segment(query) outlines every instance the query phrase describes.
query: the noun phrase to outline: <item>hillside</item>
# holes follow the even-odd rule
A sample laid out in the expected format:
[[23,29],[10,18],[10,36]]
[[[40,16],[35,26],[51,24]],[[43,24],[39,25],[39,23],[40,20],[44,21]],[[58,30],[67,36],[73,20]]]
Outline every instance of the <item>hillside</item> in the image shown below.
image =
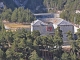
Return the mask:
[[[18,3],[19,1],[21,4],[24,3],[25,4],[25,8],[24,6],[25,10],[27,8],[31,10],[33,12],[37,12],[39,11],[35,9],[39,6],[42,6],[38,8],[40,9],[38,10],[40,10],[44,11],[40,8],[44,7],[43,4],[43,0],[33,0],[35,1],[31,0],[27,0],[27,3],[25,3],[26,0],[23,1],[25,2],[21,1],[21,3],[20,0],[2,0],[2,1],[5,5],[7,8],[11,8],[13,10],[17,7],[21,7],[17,5]],[[17,4],[15,2],[13,1],[17,1]]]
[[[50,12],[51,13],[57,12],[59,10],[62,11],[61,18],[65,19],[71,22],[74,22],[74,16],[76,19],[75,20],[76,22],[75,23],[80,24],[79,22],[80,22],[79,19],[80,14],[75,14],[75,12],[76,10],[80,10],[80,0],[24,0],[24,1],[23,0],[2,0],[2,1],[7,8],[11,8],[12,9],[12,12],[15,8],[21,7],[21,6],[24,7],[26,10],[27,8],[30,9],[32,13],[45,13],[45,12]],[[17,4],[14,1],[16,1],[18,2]],[[1,1],[1,0],[0,0]],[[18,3],[19,3],[19,4]],[[18,4],[18,5],[17,5]]]
[[[50,9],[49,10],[55,10],[56,11],[56,10],[63,10],[63,9],[75,10],[75,9],[80,9],[80,0],[24,0],[23,2],[22,0],[0,0],[0,1],[4,2],[5,5],[7,8],[10,8],[14,10],[14,8],[19,7],[25,5],[25,7],[24,8],[27,8],[30,9],[32,12],[38,12],[39,13],[39,12],[46,12],[46,10]],[[17,5],[19,2],[21,5],[19,5],[19,6]],[[14,1],[17,1],[17,4]],[[25,2],[25,3],[24,2]],[[23,3],[24,3],[24,4]],[[72,9],[71,8],[72,8]]]

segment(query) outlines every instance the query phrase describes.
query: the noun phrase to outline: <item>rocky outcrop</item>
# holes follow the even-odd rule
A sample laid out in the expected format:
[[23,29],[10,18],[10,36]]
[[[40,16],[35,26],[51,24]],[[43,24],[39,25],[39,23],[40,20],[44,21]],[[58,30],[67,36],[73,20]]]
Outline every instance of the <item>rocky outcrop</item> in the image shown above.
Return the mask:
[[18,7],[23,6],[21,7],[25,7],[26,3],[27,5],[28,0],[20,1],[22,0],[13,0]]

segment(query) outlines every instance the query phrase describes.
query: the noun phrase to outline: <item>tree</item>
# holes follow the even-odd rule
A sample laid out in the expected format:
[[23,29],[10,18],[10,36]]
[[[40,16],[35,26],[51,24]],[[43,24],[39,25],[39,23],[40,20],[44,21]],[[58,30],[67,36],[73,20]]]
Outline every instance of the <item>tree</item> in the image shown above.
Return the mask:
[[77,38],[76,42],[79,50],[80,46],[80,29],[78,29],[77,35],[78,39]]
[[6,32],[5,33],[5,37],[4,37],[6,41],[6,45],[7,43],[10,48],[11,46],[11,45],[13,42],[13,33],[10,31]]
[[71,52],[70,51],[70,56],[71,60],[77,60],[77,57],[75,53]]
[[79,54],[80,50],[80,29],[78,29],[77,35],[78,39],[76,41],[76,48],[78,55],[76,56],[80,56]]
[[28,9],[25,10],[26,15],[25,13],[26,21],[30,23],[30,22],[34,21],[35,18],[32,12]]
[[62,31],[60,29],[60,27],[59,27],[55,30],[54,41],[55,46],[57,46],[58,47],[62,45],[63,43],[62,36],[63,38]]
[[40,60],[42,59],[38,56],[36,51],[34,50],[29,57],[30,60]]
[[25,9],[22,7],[17,8],[19,9],[16,8],[13,12],[11,17],[11,21],[14,22],[20,22],[18,23],[26,22],[30,23],[30,22],[34,21],[34,16],[30,10],[29,9]]
[[74,43],[73,39],[73,35],[71,31],[68,31],[67,34],[68,39],[70,44],[73,45],[73,41]]
[[[61,32],[60,28],[59,26],[56,30],[55,28],[55,33],[53,43],[54,41],[54,47],[55,49],[53,51],[54,55],[59,58],[61,57],[62,52],[62,48],[61,47],[63,43],[62,36],[63,38],[62,31]],[[59,56],[58,54],[59,52]]]
[[3,24],[0,18],[0,32],[2,29]]
[[18,52],[17,51],[18,45],[16,41],[14,41],[11,46],[11,48],[8,48],[6,52],[6,56],[7,60],[19,60],[20,59],[19,55],[20,56]]
[[62,54],[62,55],[61,59],[64,60],[69,60],[69,54],[65,52]]
[[17,22],[18,20],[18,9],[16,8],[13,12],[11,18],[12,23],[13,22]]
[[4,58],[4,53],[0,48],[0,60],[3,60]]
[[37,30],[38,31],[34,31],[33,30],[32,35],[35,39],[37,36],[40,36],[40,32]]
[[80,29],[78,29],[77,36],[79,40],[80,38]]
[[64,8],[63,1],[64,0],[58,0],[58,9],[61,10],[62,10],[63,6]]
[[23,20],[22,17],[23,19],[24,8],[20,7],[18,9],[18,21],[19,23],[23,22]]
[[4,20],[11,21],[12,10],[10,9],[8,9],[3,12],[2,13],[1,19]]

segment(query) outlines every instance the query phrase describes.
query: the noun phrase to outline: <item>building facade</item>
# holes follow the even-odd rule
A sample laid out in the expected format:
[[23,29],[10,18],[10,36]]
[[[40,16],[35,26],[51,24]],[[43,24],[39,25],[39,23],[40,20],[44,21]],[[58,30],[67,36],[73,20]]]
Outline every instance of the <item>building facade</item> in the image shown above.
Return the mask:
[[52,24],[53,23],[45,23],[39,20],[37,20],[31,23],[31,32],[35,31],[33,30],[38,30],[39,31],[41,35],[47,35],[55,33],[54,32],[54,28]]
[[70,31],[73,35],[74,38],[74,26],[70,23],[64,20],[58,25],[60,28],[61,31],[62,29],[63,39],[64,42],[68,41],[67,32],[69,32]]
[[60,29],[61,31],[62,29],[63,39],[64,42],[68,40],[67,33],[69,31],[71,31],[74,36],[74,28],[73,24],[63,19],[59,18],[45,18],[47,19],[42,19],[41,21],[49,23],[47,22],[51,22],[53,25],[54,29],[56,29],[59,25]]

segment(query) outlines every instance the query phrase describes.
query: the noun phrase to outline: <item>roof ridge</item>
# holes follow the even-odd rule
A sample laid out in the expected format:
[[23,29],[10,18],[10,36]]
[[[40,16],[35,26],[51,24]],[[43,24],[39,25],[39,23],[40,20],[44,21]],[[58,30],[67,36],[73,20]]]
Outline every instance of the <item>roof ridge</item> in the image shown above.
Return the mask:
[[[62,22],[57,25],[59,25],[64,22],[63,26],[65,24],[70,25],[73,25],[68,21],[64,20]],[[65,23],[65,22],[66,22],[67,23]]]

